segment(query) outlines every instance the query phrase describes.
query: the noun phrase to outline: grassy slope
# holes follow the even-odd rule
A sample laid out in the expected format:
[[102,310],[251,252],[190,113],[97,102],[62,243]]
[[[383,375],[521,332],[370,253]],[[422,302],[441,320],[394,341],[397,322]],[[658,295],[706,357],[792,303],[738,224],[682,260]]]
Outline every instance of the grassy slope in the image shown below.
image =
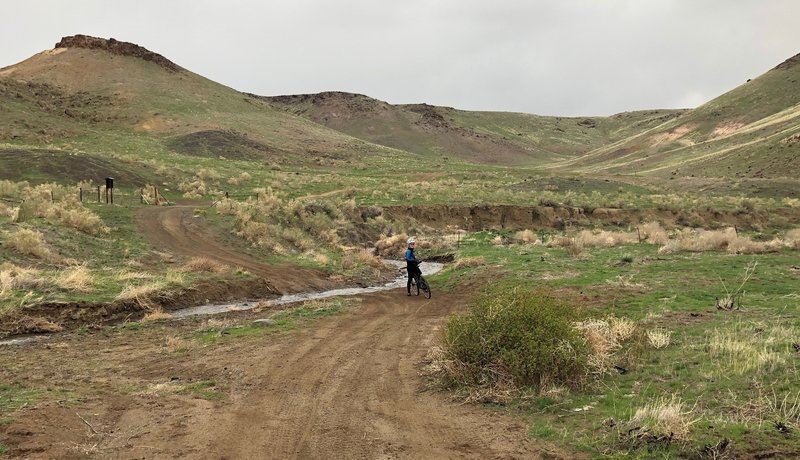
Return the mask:
[[112,55],[102,50],[62,49],[41,53],[19,64],[0,70],[0,123],[6,148],[28,148],[46,145],[58,150],[83,152],[106,158],[112,154],[135,160],[152,160],[185,165],[191,170],[197,167],[198,160],[174,153],[176,142],[180,144],[181,137],[193,133],[212,133],[209,139],[201,135],[191,139],[198,151],[208,152],[208,143],[219,141],[218,132],[226,133],[230,138],[210,151],[224,157],[229,151],[248,147],[257,163],[311,164],[327,161],[345,166],[356,157],[360,163],[379,165],[401,156],[400,152],[364,142],[298,117],[289,116],[255,99],[187,71],[170,72],[153,63],[132,57]]
[[788,139],[800,132],[800,57],[796,56],[779,66],[727,93],[652,130],[641,132],[625,140],[600,147],[581,158],[564,164],[564,169],[587,172],[638,173],[661,175],[690,176],[781,177],[796,178],[800,169],[800,162],[796,154],[800,142]]
[[[759,452],[774,451],[778,457],[791,457],[797,453],[797,435],[784,436],[775,428],[777,422],[798,426],[799,416],[796,354],[792,344],[800,328],[800,312],[796,300],[797,272],[791,267],[797,251],[785,250],[748,256],[718,252],[661,254],[655,245],[637,244],[608,248],[586,248],[583,257],[570,257],[564,249],[535,245],[491,245],[495,232],[471,235],[461,241],[457,258],[484,257],[485,266],[453,268],[431,278],[434,289],[457,289],[490,278],[493,285],[539,288],[583,300],[590,315],[601,318],[612,315],[637,321],[637,333],[615,354],[613,363],[626,369],[624,375],[612,370],[585,391],[551,391],[518,402],[531,419],[531,436],[579,448],[595,456],[650,458],[690,457],[725,438],[733,442],[726,453],[732,458],[747,457]],[[686,419],[693,420],[687,442],[649,442],[626,435],[635,425],[628,422],[639,407],[676,395],[682,401]],[[754,275],[745,284],[744,310],[734,312],[714,309],[715,300],[740,287],[747,267],[757,264]],[[658,350],[649,344],[645,332],[657,329],[671,334],[671,345]],[[720,346],[720,337],[730,340]]]
[[361,139],[431,157],[451,157],[479,163],[540,166],[556,161],[572,158],[588,151],[678,115],[682,111],[647,111],[623,113],[611,117],[587,118],[550,117],[519,113],[466,111],[423,104],[393,105],[362,95],[337,92],[261,98],[275,106]]

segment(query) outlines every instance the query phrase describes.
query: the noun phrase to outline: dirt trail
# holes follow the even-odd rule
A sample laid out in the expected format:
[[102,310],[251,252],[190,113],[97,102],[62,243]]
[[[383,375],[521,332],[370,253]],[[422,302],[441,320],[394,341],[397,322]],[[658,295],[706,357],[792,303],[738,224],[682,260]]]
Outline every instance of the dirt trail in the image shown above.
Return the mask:
[[186,205],[165,207],[159,206],[142,208],[137,214],[137,226],[153,247],[186,257],[206,257],[233,267],[241,267],[265,279],[281,293],[285,293],[327,289],[334,285],[321,273],[314,270],[291,266],[279,265],[267,265],[246,254],[241,253],[224,245],[215,238],[202,223],[201,219],[194,216],[192,210],[198,206]]
[[[361,296],[358,303],[337,316],[325,318],[290,332],[248,335],[208,344],[197,337],[208,318],[196,318],[54,335],[46,340],[25,345],[0,347],[0,381],[35,395],[34,401],[3,415],[6,421],[0,425],[0,441],[12,458],[333,458],[571,458],[575,456],[528,439],[526,422],[501,411],[452,402],[446,394],[429,390],[420,371],[446,317],[468,301],[467,288],[459,294],[435,292],[433,300],[406,296],[402,289]],[[274,281],[277,289],[290,290],[325,284],[325,279],[307,270],[289,267],[270,267],[225,247],[193,220],[191,207],[147,208],[139,213],[140,228],[154,245],[184,256],[204,256],[245,268]],[[243,323],[269,314],[250,311],[215,316],[215,321],[225,320]],[[210,385],[213,393],[202,393]]]
[[[571,456],[528,441],[524,421],[481,407],[452,403],[444,394],[427,390],[420,369],[443,321],[466,298],[444,294],[427,301],[396,290],[364,296],[361,305],[292,333],[235,338],[227,343],[193,348],[183,352],[167,352],[164,339],[176,335],[185,336],[198,327],[199,320],[149,326],[145,329],[89,334],[66,334],[44,343],[0,350],[0,363],[14,362],[13,368],[0,365],[0,378],[27,387],[69,388],[86,400],[79,403],[43,403],[16,411],[12,425],[0,426],[0,440],[9,447],[10,455],[32,458],[446,458],[562,458]],[[225,394],[222,400],[212,401],[174,392],[161,395],[155,389],[212,379]],[[146,388],[151,390],[133,392],[124,388]],[[252,319],[253,312],[238,317]]]

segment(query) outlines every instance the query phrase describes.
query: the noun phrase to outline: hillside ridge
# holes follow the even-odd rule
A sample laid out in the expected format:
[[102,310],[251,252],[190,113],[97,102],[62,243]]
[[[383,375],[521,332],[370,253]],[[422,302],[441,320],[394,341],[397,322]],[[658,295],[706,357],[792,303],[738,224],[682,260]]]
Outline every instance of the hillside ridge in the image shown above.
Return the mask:
[[163,56],[134,43],[119,41],[113,38],[107,39],[78,34],[76,35],[63,37],[55,46],[56,49],[61,48],[79,48],[103,50],[113,54],[133,57],[153,62],[166,69],[172,72],[176,72],[183,69]]

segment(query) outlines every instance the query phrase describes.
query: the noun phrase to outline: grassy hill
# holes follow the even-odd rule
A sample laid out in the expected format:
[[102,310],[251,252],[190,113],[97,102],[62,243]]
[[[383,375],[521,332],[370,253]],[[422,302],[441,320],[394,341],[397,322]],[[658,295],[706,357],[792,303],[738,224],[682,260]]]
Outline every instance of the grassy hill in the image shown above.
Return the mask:
[[610,117],[578,118],[541,116],[523,113],[466,111],[423,104],[394,105],[362,95],[338,92],[260,98],[277,107],[363,140],[431,157],[449,157],[477,163],[538,166],[576,157],[590,150],[662,123],[681,114],[678,110],[659,110],[624,113]]
[[[67,152],[78,155],[72,162],[88,157],[95,158],[88,162],[126,160],[152,170],[162,166],[168,169],[182,168],[188,173],[212,159],[249,160],[262,164],[347,165],[356,157],[361,165],[398,158],[402,153],[356,139],[299,117],[291,116],[260,101],[171,64],[163,57],[157,60],[146,58],[154,54],[130,44],[121,50],[114,48],[114,42],[76,35],[62,40],[55,49],[40,53],[18,64],[0,69],[0,147],[15,154],[0,154],[0,170],[11,170],[9,160],[31,151],[32,159],[42,147],[50,152]],[[40,179],[67,179],[38,168]],[[37,163],[33,160],[25,174],[36,179]]]
[[131,183],[173,183],[202,174],[222,180],[247,172],[304,168],[343,175],[351,179],[312,186],[311,192],[324,192],[363,183],[362,170],[380,184],[401,165],[413,164],[416,171],[442,174],[446,180],[466,181],[478,174],[508,178],[510,183],[536,176],[584,176],[647,187],[653,185],[675,190],[711,190],[760,195],[793,196],[800,170],[798,151],[800,129],[799,57],[792,58],[765,74],[693,110],[659,110],[628,112],[606,117],[552,117],[518,113],[466,111],[423,104],[392,105],[363,95],[335,92],[305,95],[267,97],[245,94],[182,69],[164,57],[132,44],[83,36],[64,37],[56,47],[0,71],[0,176],[10,179],[73,181],[108,174],[128,178]]
[[647,129],[616,142],[595,149],[582,157],[561,164],[561,169],[588,173],[604,172],[629,174],[634,173],[661,176],[719,176],[745,178],[797,178],[800,172],[800,55],[796,55],[762,75],[728,92],[653,129]]

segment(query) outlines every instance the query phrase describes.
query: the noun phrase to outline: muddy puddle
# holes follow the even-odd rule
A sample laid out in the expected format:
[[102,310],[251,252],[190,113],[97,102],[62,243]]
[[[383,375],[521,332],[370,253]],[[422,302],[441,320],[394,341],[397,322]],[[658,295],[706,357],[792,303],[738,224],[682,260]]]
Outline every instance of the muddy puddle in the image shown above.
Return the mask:
[[[249,310],[258,305],[275,306],[305,301],[322,299],[331,297],[359,295],[395,289],[406,285],[407,277],[404,272],[393,281],[382,285],[360,288],[347,288],[324,291],[285,295],[279,298],[263,302],[246,302],[223,304],[206,305],[177,310],[170,313],[172,318],[182,318],[192,316],[217,314],[227,312]],[[444,264],[432,262],[424,262],[420,267],[424,276],[434,274],[442,270]],[[386,264],[400,268],[405,266],[405,262],[390,260],[384,260]]]

